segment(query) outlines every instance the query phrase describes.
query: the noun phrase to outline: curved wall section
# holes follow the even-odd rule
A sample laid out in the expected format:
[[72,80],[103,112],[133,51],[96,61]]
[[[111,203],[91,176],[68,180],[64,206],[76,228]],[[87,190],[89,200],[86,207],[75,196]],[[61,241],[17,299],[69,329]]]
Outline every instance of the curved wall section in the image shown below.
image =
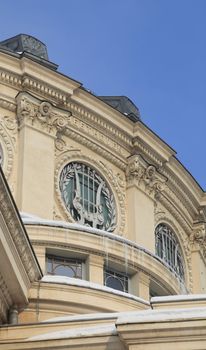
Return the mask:
[[[187,293],[187,278],[184,284],[175,272],[164,261],[154,254],[129,240],[112,233],[76,224],[39,219],[23,218],[28,233],[40,262],[42,269],[46,275],[49,272],[46,263],[46,255],[57,257],[72,259],[76,258],[83,262],[83,279],[87,281],[104,285],[104,276],[105,270],[114,271],[127,276],[128,280],[128,292],[133,295],[148,300],[151,295],[155,295],[159,293],[164,295],[181,293],[182,294]],[[156,293],[154,288],[157,289]]]
[[[28,307],[20,314],[20,320],[25,323],[30,322],[45,321],[51,318],[72,315],[97,313],[118,312],[141,310],[150,308],[150,304],[144,300],[127,293],[113,290],[110,288],[86,281],[59,276],[45,276],[40,284],[34,284],[32,289],[30,290],[29,303]],[[40,299],[36,296],[39,295]]]

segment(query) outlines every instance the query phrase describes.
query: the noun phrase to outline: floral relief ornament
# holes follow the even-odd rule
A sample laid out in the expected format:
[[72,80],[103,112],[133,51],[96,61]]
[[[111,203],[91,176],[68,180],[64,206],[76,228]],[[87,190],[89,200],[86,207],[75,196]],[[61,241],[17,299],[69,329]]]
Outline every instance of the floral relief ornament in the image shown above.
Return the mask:
[[23,95],[19,95],[17,98],[18,103],[17,112],[19,124],[20,126],[26,121],[34,125],[38,122],[46,131],[50,133],[54,131],[55,133],[59,132],[63,132],[68,125],[69,119],[68,117],[72,114],[68,111],[65,113],[59,113],[59,110],[51,105],[49,102],[44,101],[39,104],[37,100],[33,98],[28,98],[28,96]]
[[143,159],[140,155],[132,155],[128,160],[128,165],[126,171],[126,175],[128,183],[129,182],[133,181],[137,182],[138,185],[143,184],[144,184],[146,191],[147,189],[150,195],[153,192],[157,193],[163,191],[165,187],[166,177],[165,179],[162,175],[157,172],[156,168],[152,165],[148,165]]

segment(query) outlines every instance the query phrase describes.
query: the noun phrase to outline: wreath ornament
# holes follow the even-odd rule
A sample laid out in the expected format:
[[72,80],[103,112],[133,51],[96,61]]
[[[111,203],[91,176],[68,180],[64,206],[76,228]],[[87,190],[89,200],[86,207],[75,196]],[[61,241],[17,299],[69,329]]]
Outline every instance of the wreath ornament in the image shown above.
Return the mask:
[[101,176],[93,168],[81,163],[73,162],[66,165],[63,169],[60,175],[60,183],[59,183],[62,199],[67,209],[75,221],[80,224],[112,232],[116,227],[116,207],[113,194]]

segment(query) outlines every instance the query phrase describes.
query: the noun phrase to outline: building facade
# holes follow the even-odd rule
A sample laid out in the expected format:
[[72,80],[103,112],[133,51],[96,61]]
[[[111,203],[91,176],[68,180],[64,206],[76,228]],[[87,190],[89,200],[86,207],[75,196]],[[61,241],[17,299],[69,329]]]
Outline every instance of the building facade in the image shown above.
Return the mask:
[[[95,96],[85,89],[82,84],[60,73],[56,64],[49,61],[46,46],[38,40],[30,36],[22,34],[0,43],[0,147],[2,174],[2,197],[0,206],[1,218],[1,257],[0,272],[2,276],[0,317],[2,324],[0,331],[0,349],[128,349],[132,350],[149,349],[205,349],[206,294],[206,194],[178,160],[175,151],[147,127],[142,120],[138,109],[129,98],[122,96]],[[9,216],[5,207],[7,202],[14,206]],[[3,284],[11,297],[8,302],[3,292]],[[25,274],[23,283],[21,274]]]

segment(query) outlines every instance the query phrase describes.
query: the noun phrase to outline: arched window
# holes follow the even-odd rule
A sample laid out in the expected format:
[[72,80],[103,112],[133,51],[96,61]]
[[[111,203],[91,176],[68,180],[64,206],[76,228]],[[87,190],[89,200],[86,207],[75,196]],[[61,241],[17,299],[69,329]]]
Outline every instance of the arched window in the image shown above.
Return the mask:
[[56,275],[65,276],[69,277],[82,279],[82,266],[83,262],[79,259],[69,258],[60,257],[60,256],[47,255],[46,258],[47,274],[52,275]]
[[128,292],[128,276],[122,273],[111,270],[106,269],[104,272],[104,285],[111,288],[125,292]]
[[184,273],[183,260],[180,247],[176,237],[173,231],[168,225],[161,223],[156,228],[155,232],[156,254],[169,265],[172,270],[179,276],[181,280],[184,280]]
[[63,200],[67,210],[69,211],[75,221],[81,224],[109,231],[114,231],[116,224],[116,208],[113,194],[102,177],[93,168],[81,163],[73,162],[66,165],[62,171],[60,177],[60,189]]

